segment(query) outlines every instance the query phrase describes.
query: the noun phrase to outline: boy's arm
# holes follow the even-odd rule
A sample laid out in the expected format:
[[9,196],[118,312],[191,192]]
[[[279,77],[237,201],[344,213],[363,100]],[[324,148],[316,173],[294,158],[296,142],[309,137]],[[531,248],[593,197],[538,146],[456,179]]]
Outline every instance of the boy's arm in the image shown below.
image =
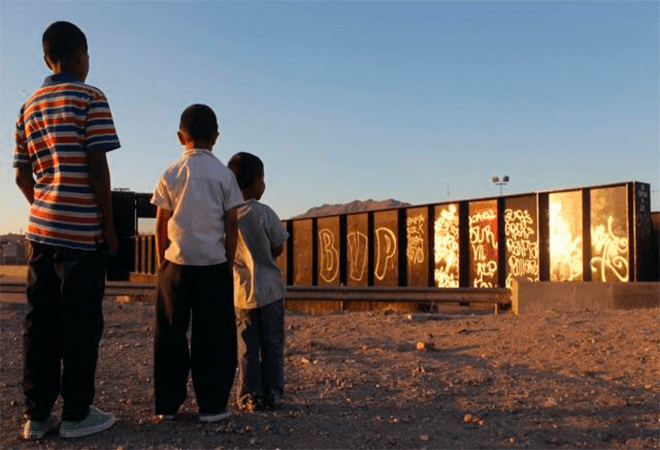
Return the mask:
[[168,222],[171,217],[171,211],[158,207],[157,212],[155,228],[155,235],[157,258],[159,266],[161,265],[164,259],[164,255],[165,251],[169,245],[169,240],[167,228]]
[[238,238],[237,209],[235,206],[225,212],[225,239],[226,257],[231,271],[233,266],[236,249]]
[[16,168],[15,181],[21,191],[31,206],[34,201],[34,190],[35,182],[30,166],[20,166]]
[[104,237],[109,249],[110,254],[113,255],[117,253],[118,244],[114,229],[112,210],[111,193],[111,183],[109,170],[105,151],[101,150],[88,152],[88,160],[91,186],[99,203],[102,219],[105,222],[104,227]]

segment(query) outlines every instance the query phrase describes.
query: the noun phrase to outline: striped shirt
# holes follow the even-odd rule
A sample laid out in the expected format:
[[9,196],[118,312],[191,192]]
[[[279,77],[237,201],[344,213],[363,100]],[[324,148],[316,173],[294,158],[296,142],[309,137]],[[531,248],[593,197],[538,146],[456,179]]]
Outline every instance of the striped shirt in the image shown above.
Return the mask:
[[16,122],[13,167],[30,166],[35,177],[34,202],[31,207],[27,235],[28,240],[51,245],[94,251],[102,238],[101,216],[99,205],[91,185],[88,163],[88,152],[93,151],[110,151],[120,146],[106,97],[99,89],[85,84],[73,74],[56,74],[46,78],[44,84],[23,104]]

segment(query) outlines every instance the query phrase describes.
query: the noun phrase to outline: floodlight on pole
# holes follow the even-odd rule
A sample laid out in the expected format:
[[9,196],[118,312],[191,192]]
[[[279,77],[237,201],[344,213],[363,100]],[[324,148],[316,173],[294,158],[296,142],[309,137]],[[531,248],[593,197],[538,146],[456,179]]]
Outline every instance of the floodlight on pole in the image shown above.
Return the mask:
[[502,186],[508,184],[509,180],[510,182],[510,178],[508,175],[504,175],[501,180],[499,176],[493,176],[492,179],[493,184],[498,185],[500,188],[500,196],[502,196]]

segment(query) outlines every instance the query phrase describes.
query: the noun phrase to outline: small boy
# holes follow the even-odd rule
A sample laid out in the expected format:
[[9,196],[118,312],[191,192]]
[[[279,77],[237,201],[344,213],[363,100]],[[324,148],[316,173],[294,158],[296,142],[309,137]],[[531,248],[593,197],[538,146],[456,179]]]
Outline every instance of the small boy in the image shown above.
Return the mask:
[[[26,403],[26,421],[23,433],[25,439],[39,439],[59,429],[63,438],[80,437],[106,430],[114,424],[115,416],[92,406],[95,393],[95,374],[103,325],[102,303],[105,284],[105,258],[102,247],[115,254],[117,247],[111,208],[111,185],[106,153],[120,146],[106,97],[100,90],[84,83],[90,69],[86,35],[75,25],[68,22],[55,22],[46,29],[42,37],[45,64],[53,73],[24,104],[17,119],[13,165],[16,169],[16,182],[31,206],[27,236],[32,249],[27,280],[28,312],[25,319],[23,384]],[[62,420],[51,412],[59,393],[63,399]]]
[[[192,378],[201,422],[216,422],[230,416],[226,408],[236,369],[236,332],[233,305],[232,267],[237,240],[236,207],[243,202],[234,174],[211,153],[219,134],[216,116],[210,107],[200,104],[195,104],[185,109],[180,120],[178,139],[185,149],[181,158],[166,170],[159,181],[151,201],[157,206],[156,231],[157,254],[160,265],[158,276],[154,354],[155,410],[156,420],[172,420],[186,398],[188,373],[192,370]],[[187,334],[192,312],[192,323],[190,353]]]
[[284,314],[283,301],[285,286],[280,269],[275,260],[283,251],[285,242],[289,236],[277,215],[270,207],[259,202],[265,190],[263,162],[255,155],[242,152],[232,157],[228,165],[235,175],[245,201],[238,209],[238,225],[239,235],[234,266],[234,280],[235,290],[234,301],[238,338],[238,375],[237,400],[239,409],[250,412],[263,408],[276,409],[283,393],[284,381],[283,367],[284,361]]

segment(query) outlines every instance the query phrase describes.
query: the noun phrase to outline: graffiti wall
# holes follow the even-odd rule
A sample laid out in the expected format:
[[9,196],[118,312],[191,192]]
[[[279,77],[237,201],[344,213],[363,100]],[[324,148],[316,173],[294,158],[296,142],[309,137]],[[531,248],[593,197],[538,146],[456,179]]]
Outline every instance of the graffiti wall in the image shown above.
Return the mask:
[[368,214],[364,213],[362,214],[352,214],[347,216],[347,285],[352,286],[368,286],[369,277],[368,276]]
[[505,199],[504,222],[506,245],[506,277],[505,286],[510,289],[512,280],[516,277],[523,277],[532,281],[539,281],[539,241],[536,196],[514,197]]
[[451,203],[453,204],[439,205],[435,207],[434,234],[434,285],[437,287],[449,288],[450,287],[459,287],[459,212],[457,203]]
[[340,232],[339,217],[318,218],[317,229],[317,241],[318,251],[317,255],[318,275],[317,277],[319,286],[338,286],[340,283]]
[[374,286],[387,286],[394,287],[398,285],[398,210],[393,211],[377,212],[374,213]]
[[651,254],[650,187],[647,183],[629,182],[611,185],[432,205],[310,219],[297,219],[288,224],[293,231],[292,255],[279,257],[278,264],[295,286],[315,284],[320,286],[391,287],[397,286],[454,288],[459,287],[487,288],[510,287],[515,277],[523,277],[531,281],[575,281],[616,282],[647,281],[656,273],[647,268]]
[[592,281],[629,281],[629,262],[630,252],[629,247],[627,202],[627,191],[626,186],[609,188],[593,189],[590,193],[591,247],[591,258],[590,262]]
[[470,286],[480,288],[491,288],[498,287],[498,237],[497,204],[496,200],[471,202],[469,209],[469,223],[470,245],[469,251],[470,259]]
[[312,273],[312,256],[313,252],[312,243],[312,219],[305,219],[294,222],[293,226],[294,236],[293,234],[294,262],[293,266],[294,274],[293,279],[295,285],[306,286],[310,286],[313,284]]
[[407,286],[416,287],[427,287],[429,282],[428,259],[429,238],[428,235],[428,208],[411,208],[406,211],[406,231],[407,243],[406,248],[407,270]]
[[572,191],[572,192],[550,193],[549,198],[549,229],[550,251],[550,281],[583,281],[583,260],[582,191]]

